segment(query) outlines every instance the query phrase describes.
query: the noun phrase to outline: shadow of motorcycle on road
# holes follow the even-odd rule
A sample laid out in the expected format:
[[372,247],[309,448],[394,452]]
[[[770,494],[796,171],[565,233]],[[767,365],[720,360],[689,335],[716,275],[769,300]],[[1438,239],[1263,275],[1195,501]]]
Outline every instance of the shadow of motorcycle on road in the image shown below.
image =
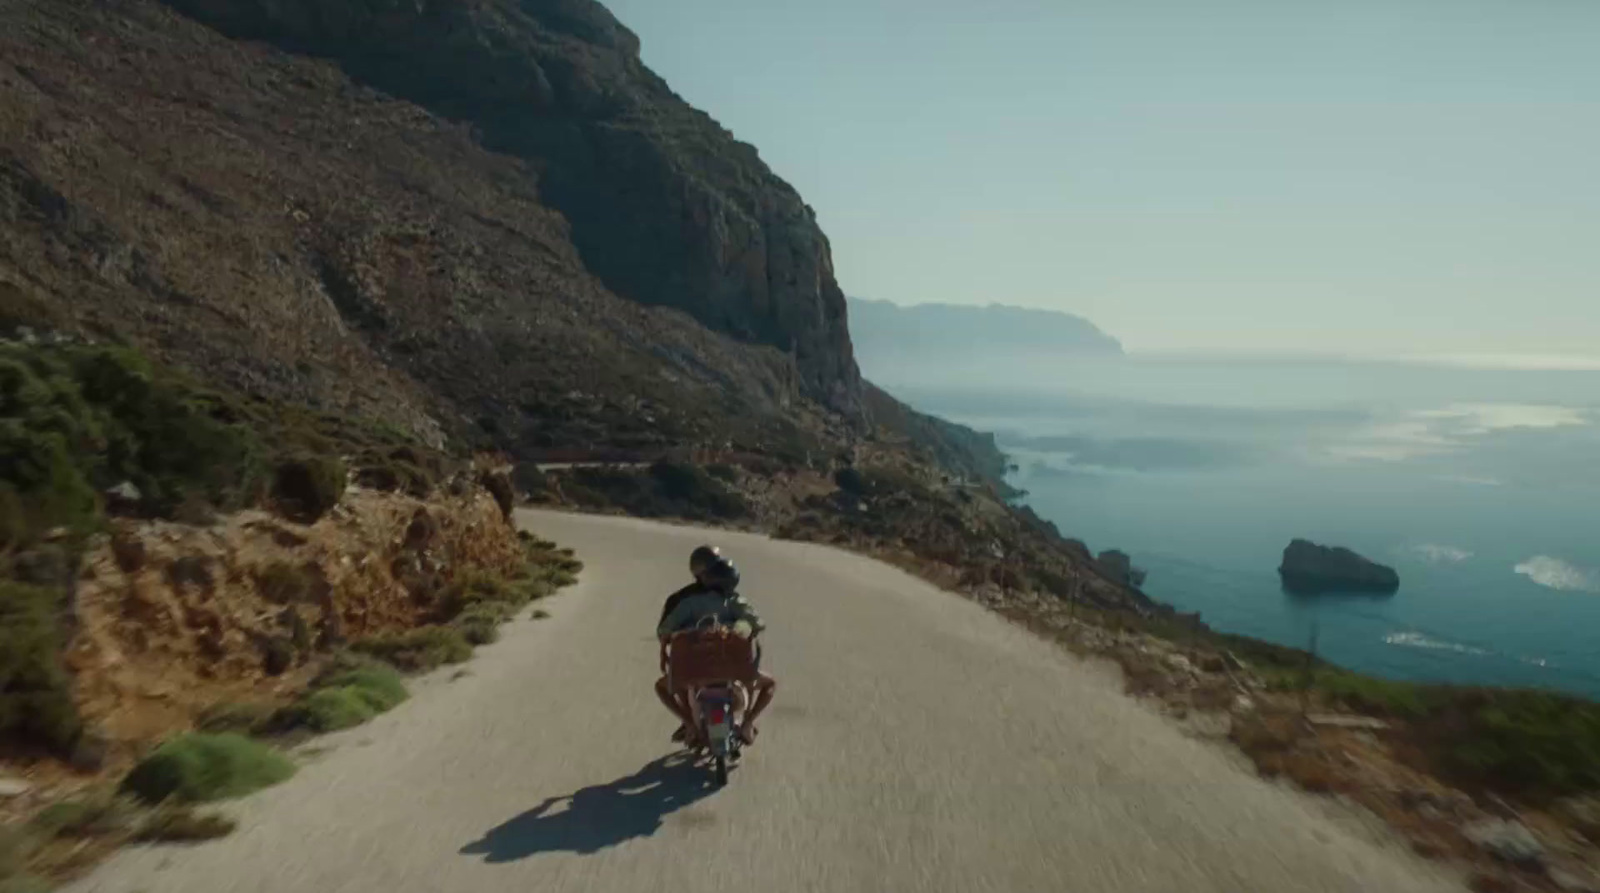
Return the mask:
[[517,860],[547,852],[590,854],[632,839],[651,836],[662,827],[667,816],[716,792],[704,768],[696,765],[687,754],[677,753],[655,760],[633,774],[605,784],[586,787],[571,794],[554,797],[492,829],[460,850],[462,855],[482,856],[486,863],[499,863]]

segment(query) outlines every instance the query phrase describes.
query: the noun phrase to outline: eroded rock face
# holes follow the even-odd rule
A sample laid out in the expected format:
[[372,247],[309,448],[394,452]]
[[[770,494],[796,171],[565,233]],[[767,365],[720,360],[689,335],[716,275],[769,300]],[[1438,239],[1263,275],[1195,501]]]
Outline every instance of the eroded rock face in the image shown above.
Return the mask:
[[1396,570],[1367,559],[1346,548],[1322,546],[1303,539],[1294,539],[1285,550],[1279,572],[1286,589],[1299,593],[1311,593],[1345,591],[1357,592],[1392,593],[1400,587]]
[[[437,496],[426,502],[412,496],[352,488],[339,511],[292,534],[279,519],[258,510],[246,510],[205,528],[160,521],[120,521],[113,536],[84,557],[84,579],[75,603],[77,630],[63,660],[74,676],[74,694],[80,711],[106,738],[100,746],[124,758],[149,741],[187,725],[204,709],[224,700],[278,700],[301,685],[313,651],[330,649],[347,638],[411,628],[430,620],[439,593],[454,573],[467,568],[505,575],[520,567],[527,555],[490,494],[475,487],[461,497]],[[401,557],[430,565],[427,574],[400,573]],[[129,543],[138,543],[139,561],[125,561]]]
[[566,216],[583,262],[613,292],[641,303],[679,308],[709,327],[744,341],[777,348],[795,358],[806,394],[853,415],[861,409],[860,379],[846,329],[846,301],[834,278],[829,247],[811,208],[761,161],[755,149],[682,100],[638,59],[639,40],[594,0],[468,0],[412,2],[381,0],[166,0],[171,6],[227,34],[336,60],[353,78],[453,119],[471,121],[487,147],[534,161],[541,200]]

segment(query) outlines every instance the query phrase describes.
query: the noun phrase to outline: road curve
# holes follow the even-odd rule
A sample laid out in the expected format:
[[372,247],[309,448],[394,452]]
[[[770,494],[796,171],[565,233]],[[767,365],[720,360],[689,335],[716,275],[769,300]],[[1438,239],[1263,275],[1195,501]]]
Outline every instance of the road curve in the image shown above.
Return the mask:
[[587,565],[581,584],[547,603],[552,619],[516,621],[461,674],[448,669],[418,682],[411,702],[365,726],[319,740],[295,779],[232,806],[242,827],[230,838],[194,848],[129,848],[71,890],[110,893],[527,893],[748,890],[764,893],[886,891],[1181,893],[1458,891],[1453,881],[1312,800],[1256,779],[1221,749],[1186,737],[1120,692],[1114,679],[966,602],[876,562],[826,548],[726,533],[714,535],[739,562],[748,594],[771,624],[766,655],[781,688],[761,741],[724,791],[671,757],[670,722],[649,691],[655,670],[652,631],[662,597],[684,579],[688,550],[709,534],[626,519],[524,512],[524,525],[579,550]]

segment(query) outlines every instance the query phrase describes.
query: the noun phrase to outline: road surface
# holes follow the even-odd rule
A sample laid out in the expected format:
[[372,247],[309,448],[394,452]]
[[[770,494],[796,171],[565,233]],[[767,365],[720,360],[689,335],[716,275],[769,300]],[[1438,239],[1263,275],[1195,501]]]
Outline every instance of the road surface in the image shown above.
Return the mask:
[[844,893],[894,891],[1105,893],[1371,893],[1460,890],[1449,879],[1319,803],[1256,779],[1217,746],[1192,740],[1120,693],[1114,678],[960,600],[879,563],[821,547],[732,534],[714,535],[741,566],[748,594],[770,623],[765,654],[781,689],[760,741],[721,792],[671,756],[670,721],[650,692],[655,670],[654,626],[662,598],[685,579],[687,553],[708,534],[625,519],[524,512],[526,526],[578,550],[587,565],[580,584],[547,602],[548,620],[518,619],[461,674],[449,668],[417,683],[412,701],[362,727],[321,739],[294,780],[229,807],[241,818],[241,830],[224,840],[191,848],[130,848],[71,889],[109,893],[624,893],[702,890]]

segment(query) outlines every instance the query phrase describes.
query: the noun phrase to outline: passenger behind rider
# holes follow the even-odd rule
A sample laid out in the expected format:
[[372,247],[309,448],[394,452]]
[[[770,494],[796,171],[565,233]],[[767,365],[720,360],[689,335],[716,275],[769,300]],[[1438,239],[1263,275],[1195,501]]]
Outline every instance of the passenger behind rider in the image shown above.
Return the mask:
[[[734,565],[714,546],[699,546],[690,556],[690,569],[695,581],[669,596],[664,603],[657,631],[663,675],[656,682],[657,695],[679,721],[681,727],[672,735],[673,741],[700,744],[687,689],[672,683],[667,675],[670,640],[673,634],[695,628],[708,617],[731,627],[735,633],[755,640],[766,627],[750,604],[737,590],[739,575]],[[740,729],[740,738],[747,744],[753,743],[757,730],[756,721],[772,700],[775,690],[775,679],[759,671],[760,645],[755,641],[755,703],[750,705]]]

